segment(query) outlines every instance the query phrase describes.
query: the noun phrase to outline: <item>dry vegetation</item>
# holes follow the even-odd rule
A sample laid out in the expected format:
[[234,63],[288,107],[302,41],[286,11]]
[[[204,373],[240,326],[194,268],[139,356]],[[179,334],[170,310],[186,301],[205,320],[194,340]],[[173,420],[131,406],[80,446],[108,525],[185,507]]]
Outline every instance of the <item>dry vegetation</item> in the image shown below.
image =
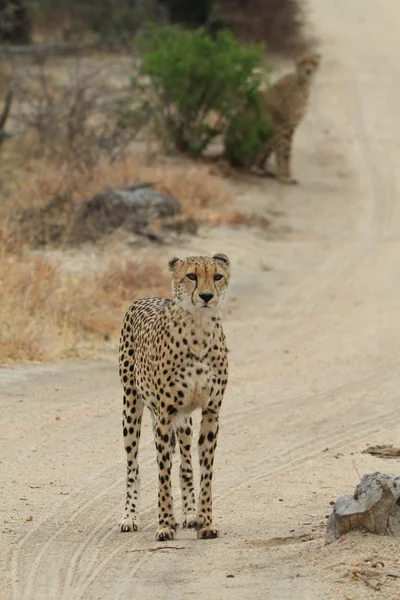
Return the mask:
[[[125,258],[129,253],[117,254],[111,237],[106,252],[100,251],[101,259],[94,260],[88,272],[79,264],[80,258],[87,264],[88,248],[84,248],[75,254],[75,269],[69,269],[68,256],[59,251],[57,261],[50,246],[33,253],[28,239],[11,233],[10,223],[14,215],[24,210],[43,207],[55,198],[66,197],[75,202],[90,198],[104,191],[149,182],[162,193],[172,196],[180,202],[183,216],[209,227],[222,225],[268,227],[268,220],[229,208],[233,196],[226,184],[225,166],[216,163],[214,159],[193,162],[180,157],[170,158],[161,155],[157,146],[153,146],[152,134],[140,120],[127,130],[118,129],[117,102],[135,96],[128,80],[137,62],[132,56],[96,50],[80,57],[22,58],[2,60],[0,76],[0,105],[12,81],[13,101],[5,130],[13,135],[5,139],[0,149],[0,361],[47,360],[52,358],[88,354],[117,333],[124,310],[136,297],[169,293],[169,282],[163,264],[149,251],[141,254],[140,261]],[[249,12],[258,13],[246,35],[247,21],[241,13],[242,38],[267,40],[270,48],[276,46],[275,37],[288,46],[298,39],[300,10],[296,0],[248,0]],[[230,14],[226,20],[235,29],[235,14],[238,4],[235,0],[228,0],[220,6]]]
[[[123,313],[134,299],[150,295],[169,295],[169,279],[164,265],[149,252],[141,253],[141,259],[132,260],[110,248],[91,264],[88,272],[79,264],[80,256],[87,263],[88,248],[75,253],[75,269],[69,268],[68,256],[60,252],[56,261],[51,249],[44,249],[40,254],[31,252],[24,239],[16,239],[10,247],[9,224],[11,215],[24,209],[43,206],[56,196],[67,195],[74,201],[89,198],[106,189],[120,188],[142,182],[152,182],[159,191],[173,196],[180,201],[184,215],[199,218],[204,211],[230,202],[231,197],[220,177],[212,174],[210,165],[166,159],[159,156],[150,160],[145,158],[146,143],[136,139],[136,155],[130,151],[124,152],[116,158],[97,153],[92,161],[95,129],[90,125],[99,121],[93,118],[103,106],[93,99],[98,98],[99,90],[81,93],[82,78],[77,78],[77,94],[63,92],[63,85],[68,86],[71,80],[65,73],[72,63],[65,58],[65,70],[56,65],[61,75],[56,79],[54,69],[37,83],[35,98],[24,105],[23,99],[27,83],[22,76],[15,88],[16,96],[8,129],[18,134],[5,141],[0,149],[0,362],[50,360],[56,358],[78,356],[92,356],[110,340],[115,347]],[[82,145],[79,162],[73,151],[75,144]],[[73,145],[65,145],[66,134],[72,131]],[[29,72],[30,85],[33,71],[24,67],[23,73]],[[51,115],[45,112],[48,106],[52,109]],[[137,156],[137,149],[141,150],[142,156]]]
[[131,155],[117,162],[112,162],[108,159],[103,159],[92,169],[71,169],[71,165],[65,163],[60,165],[49,160],[32,160],[27,162],[16,171],[14,178],[5,184],[8,192],[0,212],[2,219],[16,210],[24,208],[42,206],[51,200],[54,196],[68,194],[76,201],[90,197],[106,189],[119,188],[141,182],[152,182],[158,190],[178,199],[185,214],[195,216],[203,209],[227,204],[232,201],[232,196],[227,190],[220,178],[210,173],[211,166],[187,162],[180,164],[160,161],[155,165],[149,165],[141,158]]
[[213,18],[227,26],[242,39],[246,41],[266,43],[269,51],[286,55],[292,56],[305,50],[312,40],[308,40],[303,29],[306,5],[306,0],[221,0],[215,7]]
[[164,295],[169,293],[169,278],[155,260],[147,259],[137,262],[127,259],[111,258],[105,266],[93,272],[77,274],[63,269],[60,263],[45,257],[28,255],[21,256],[2,255],[0,265],[0,362],[49,360],[61,357],[88,356],[118,331],[124,311],[134,299],[151,295]]
[[15,360],[47,360],[51,358],[86,354],[118,331],[124,310],[136,298],[148,295],[169,294],[169,279],[162,265],[153,258],[142,258],[140,262],[112,257],[105,268],[101,264],[89,274],[70,272],[51,258],[31,254],[22,241],[9,252],[7,220],[16,209],[43,205],[58,193],[70,193],[75,200],[93,195],[106,188],[121,187],[140,181],[153,181],[159,189],[180,199],[184,212],[198,217],[202,209],[229,202],[230,198],[218,178],[208,174],[208,167],[203,165],[149,166],[137,157],[131,156],[114,164],[105,159],[92,169],[74,172],[67,163],[61,167],[47,160],[34,160],[14,173],[13,181],[7,185],[8,191],[0,210],[0,222],[2,229],[0,276],[0,362]]
[[250,213],[239,210],[234,210],[224,214],[218,213],[212,213],[205,215],[202,219],[202,223],[209,225],[211,227],[217,227],[222,225],[235,226],[257,227],[261,229],[268,229],[270,225],[270,222],[267,218],[260,215]]

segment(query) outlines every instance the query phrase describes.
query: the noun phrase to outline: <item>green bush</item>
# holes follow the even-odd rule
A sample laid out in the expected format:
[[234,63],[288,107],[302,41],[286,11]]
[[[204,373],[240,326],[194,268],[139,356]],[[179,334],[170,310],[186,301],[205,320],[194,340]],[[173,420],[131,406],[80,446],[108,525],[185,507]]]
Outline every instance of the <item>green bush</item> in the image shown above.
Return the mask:
[[[135,88],[141,90],[159,133],[180,151],[195,155],[201,155],[216,136],[224,134],[230,122],[248,106],[250,97],[256,97],[261,83],[260,69],[263,57],[263,46],[245,46],[239,43],[230,32],[220,31],[213,38],[201,30],[192,32],[173,26],[161,28],[153,26],[145,37],[140,38],[139,47],[142,52],[142,65],[138,76],[134,78]],[[147,84],[142,84],[146,78]]]
[[225,155],[230,164],[237,167],[249,167],[255,164],[262,148],[272,135],[272,127],[265,118],[264,114],[262,98],[258,90],[254,90],[247,95],[247,103],[242,110],[237,113],[230,121],[224,135],[224,141]]

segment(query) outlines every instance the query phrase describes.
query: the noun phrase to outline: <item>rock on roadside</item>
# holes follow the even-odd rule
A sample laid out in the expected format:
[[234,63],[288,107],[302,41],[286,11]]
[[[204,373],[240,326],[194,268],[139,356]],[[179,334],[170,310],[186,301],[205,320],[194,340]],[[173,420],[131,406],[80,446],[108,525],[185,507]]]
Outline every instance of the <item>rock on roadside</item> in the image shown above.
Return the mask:
[[400,537],[400,477],[392,477],[379,472],[370,474],[364,475],[360,482],[357,486],[353,495],[346,495],[339,498],[334,505],[333,511],[328,520],[325,540],[326,544],[330,544],[353,529],[365,529],[372,533],[380,535],[390,534]]
[[42,208],[26,209],[14,215],[11,221],[13,235],[19,235],[25,243],[35,247],[48,244],[57,245],[77,245],[87,242],[94,242],[120,228],[132,233],[156,239],[156,235],[151,233],[151,222],[181,218],[181,207],[179,202],[174,198],[161,193],[153,188],[151,183],[142,183],[121,189],[107,190],[87,199],[75,202],[68,196],[63,195],[57,196]]

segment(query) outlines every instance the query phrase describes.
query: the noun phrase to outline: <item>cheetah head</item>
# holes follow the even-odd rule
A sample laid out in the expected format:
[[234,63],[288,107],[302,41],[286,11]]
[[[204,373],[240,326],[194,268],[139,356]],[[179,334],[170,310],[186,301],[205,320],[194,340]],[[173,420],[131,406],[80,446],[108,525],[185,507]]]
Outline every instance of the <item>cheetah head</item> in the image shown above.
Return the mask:
[[304,81],[311,80],[314,76],[319,66],[321,59],[321,55],[316,53],[312,54],[307,54],[300,57],[298,59],[296,62],[296,68],[297,74],[300,79]]
[[223,306],[225,299],[230,276],[229,269],[230,264],[227,256],[223,254],[216,254],[211,258],[202,256],[190,257],[181,260],[175,257],[169,261],[169,267],[172,272],[172,287],[175,301],[186,311],[192,313],[198,310],[214,312]]

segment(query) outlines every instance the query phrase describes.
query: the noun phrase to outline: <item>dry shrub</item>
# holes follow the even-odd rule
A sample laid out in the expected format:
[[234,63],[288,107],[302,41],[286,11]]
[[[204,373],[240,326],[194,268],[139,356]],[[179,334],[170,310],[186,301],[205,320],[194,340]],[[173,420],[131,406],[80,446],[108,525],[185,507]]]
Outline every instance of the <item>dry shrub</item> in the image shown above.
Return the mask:
[[[196,214],[205,209],[230,202],[231,198],[220,179],[210,174],[208,166],[195,164],[150,166],[138,158],[131,157],[116,163],[105,160],[94,168],[86,171],[72,170],[68,164],[61,166],[43,159],[32,160],[12,171],[13,176],[3,179],[4,198],[0,206],[0,362],[19,361],[40,361],[64,357],[89,356],[119,329],[124,311],[135,298],[156,295],[169,295],[169,280],[155,260],[135,261],[114,257],[100,270],[95,265],[88,271],[79,273],[68,270],[55,260],[25,253],[22,240],[19,254],[5,252],[8,220],[13,213],[22,209],[42,206],[56,195],[66,193],[76,200],[89,197],[107,188],[117,188],[145,181],[152,181],[160,191],[170,194],[180,200],[185,214]],[[4,162],[0,174],[5,175]]]
[[130,90],[129,79],[132,69],[132,58],[120,55],[120,60],[113,56],[105,56],[82,52],[74,57],[54,57],[50,54],[17,59],[11,57],[3,67],[1,78],[13,82],[14,102],[12,113],[12,133],[16,136],[17,151],[22,159],[47,158],[53,161],[67,161],[77,167],[94,165],[101,156],[117,157],[125,152],[127,144],[136,136],[145,124],[144,120],[138,120],[135,128],[131,127],[129,137],[117,127],[117,101]]
[[17,106],[14,112],[14,121],[16,129],[27,138],[21,147],[28,157],[48,157],[52,160],[59,159],[67,159],[75,165],[91,165],[96,161],[99,154],[99,142],[105,135],[108,128],[105,121],[112,123],[113,111],[106,101],[107,91],[101,83],[103,74],[100,68],[96,70],[87,66],[87,62],[78,58],[72,63],[64,62],[62,73],[56,70],[53,64],[46,61],[19,69],[14,75],[14,87],[16,92]]
[[213,12],[212,20],[227,26],[241,39],[248,42],[266,42],[269,51],[292,55],[305,49],[308,41],[304,38],[303,25],[305,0],[220,0]]
[[160,192],[173,196],[181,203],[183,212],[189,216],[195,216],[203,209],[232,202],[232,196],[218,177],[210,174],[211,166],[189,163],[181,165],[161,164],[154,166],[149,166],[141,159],[131,156],[114,163],[104,158],[94,169],[82,170],[71,170],[68,164],[60,166],[48,161],[33,161],[14,179],[13,188],[9,190],[9,199],[3,203],[3,219],[12,211],[45,205],[57,195],[69,195],[76,201],[91,197],[107,189],[120,188],[142,182],[152,182]]
[[240,210],[236,210],[225,214],[212,213],[205,215],[201,220],[202,223],[212,227],[217,227],[222,225],[235,226],[241,226],[254,227],[264,229],[268,229],[271,224],[268,219],[260,215],[245,212]]
[[147,259],[136,262],[126,258],[111,257],[103,270],[86,273],[73,273],[62,270],[58,262],[39,256],[20,256],[2,255],[0,263],[0,362],[41,360],[84,355],[93,350],[118,331],[124,311],[134,299],[154,295],[169,295],[169,279],[156,261]]

